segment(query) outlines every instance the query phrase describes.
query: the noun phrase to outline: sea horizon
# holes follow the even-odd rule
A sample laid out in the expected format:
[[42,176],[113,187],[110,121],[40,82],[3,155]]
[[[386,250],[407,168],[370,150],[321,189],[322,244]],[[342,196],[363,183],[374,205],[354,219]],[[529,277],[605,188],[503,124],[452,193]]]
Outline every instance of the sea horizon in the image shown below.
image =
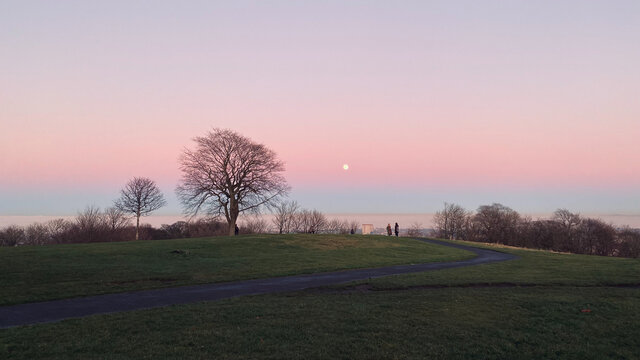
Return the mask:
[[[420,228],[432,228],[434,213],[325,213],[328,220],[336,219],[350,221],[355,221],[359,224],[372,224],[376,228],[382,228],[389,224],[393,224],[397,222],[401,228],[408,228],[418,224]],[[21,226],[27,226],[34,223],[44,223],[56,219],[61,219],[70,220],[74,219],[77,215],[0,215],[0,228],[4,228],[12,225]],[[628,226],[632,228],[640,228],[640,214],[609,214],[579,213],[583,217],[596,218],[611,224],[616,227]],[[148,224],[157,228],[164,224],[172,224],[179,221],[188,221],[189,217],[179,214],[172,215],[153,215],[141,218],[141,224]],[[521,213],[521,215],[530,217],[534,220],[541,219],[547,219],[551,217],[553,213]],[[246,214],[248,215],[241,215],[239,219],[240,224],[249,219],[254,219],[256,215]],[[273,214],[262,214],[258,215],[268,222],[273,218]]]

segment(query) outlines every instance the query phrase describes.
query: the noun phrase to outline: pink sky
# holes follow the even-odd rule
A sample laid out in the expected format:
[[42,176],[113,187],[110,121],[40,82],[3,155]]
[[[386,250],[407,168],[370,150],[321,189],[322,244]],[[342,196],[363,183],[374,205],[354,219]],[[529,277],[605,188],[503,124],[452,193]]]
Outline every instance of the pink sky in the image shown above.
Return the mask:
[[[511,207],[529,207],[525,194],[570,194],[538,212],[575,203],[611,211],[638,212],[640,129],[640,47],[640,5],[635,1],[501,2],[409,2],[398,4],[391,2],[235,2],[231,3],[117,2],[102,3],[25,1],[0,4],[0,170],[0,213],[10,214],[22,208],[18,194],[96,189],[96,199],[114,193],[132,176],[149,176],[170,193],[180,177],[176,160],[182,148],[213,127],[230,128],[272,147],[287,164],[287,178],[307,207],[322,207],[321,197],[327,192],[368,191],[373,198],[382,191],[423,194],[440,206],[443,194],[466,193],[471,198],[485,199],[474,191],[510,200],[498,190],[523,193]],[[389,208],[362,209],[345,202],[343,207],[361,212],[388,212]],[[608,202],[594,193],[615,193]],[[38,202],[30,197],[32,211],[39,211]]]

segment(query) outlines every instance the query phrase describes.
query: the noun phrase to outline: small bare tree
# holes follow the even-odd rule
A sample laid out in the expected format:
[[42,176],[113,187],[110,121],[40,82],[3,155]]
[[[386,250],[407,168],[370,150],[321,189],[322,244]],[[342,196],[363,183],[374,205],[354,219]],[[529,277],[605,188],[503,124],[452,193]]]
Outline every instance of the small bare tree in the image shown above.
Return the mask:
[[436,212],[433,220],[435,229],[437,232],[437,236],[442,238],[455,239],[461,238],[467,219],[471,213],[459,205],[447,203],[445,202],[443,210]]
[[25,240],[25,232],[23,228],[15,225],[12,225],[4,229],[0,229],[0,246],[16,246],[23,245]]
[[42,245],[46,244],[50,242],[50,237],[48,229],[46,225],[39,223],[34,223],[26,227],[25,232],[25,239],[26,244],[31,245]]
[[407,231],[407,235],[411,237],[418,237],[423,236],[423,228],[422,223],[417,222],[413,222]]
[[127,217],[125,212],[118,208],[114,206],[115,207],[110,207],[105,210],[103,214],[111,232],[117,232],[127,228],[130,224],[130,220]]
[[265,220],[258,215],[245,219],[240,227],[240,231],[247,234],[264,234],[269,232],[269,225],[266,220]]
[[228,223],[229,235],[234,235],[234,230],[239,214],[248,211],[255,211],[264,206],[270,206],[288,192],[289,188],[283,176],[284,166],[273,151],[261,144],[256,143],[250,139],[230,130],[215,129],[202,137],[195,137],[196,150],[185,149],[180,158],[180,166],[182,173],[181,183],[175,191],[183,204],[186,213],[195,217],[202,209],[211,215],[224,215]]
[[67,238],[69,234],[70,230],[73,226],[71,222],[61,218],[53,219],[46,223],[51,240],[52,243],[61,243],[71,240]]
[[333,218],[335,219],[328,220],[325,226],[324,232],[331,234],[348,234],[350,230],[349,226],[349,222],[346,220],[342,220],[337,218]]
[[130,227],[130,219],[128,218],[126,213],[116,207],[108,207],[103,213],[104,220],[109,228],[110,241],[123,241],[127,240],[130,232],[126,230]]
[[294,232],[299,233],[309,233],[311,228],[311,211],[307,209],[303,209],[295,213],[294,224]]
[[105,241],[105,234],[109,231],[104,217],[101,213],[100,208],[95,206],[87,206],[84,211],[79,212],[75,220],[75,225],[73,228],[74,232],[73,236],[75,242],[96,242]]
[[561,227],[556,231],[560,233],[559,250],[564,251],[576,252],[581,251],[575,246],[578,242],[579,232],[579,228],[583,220],[579,213],[573,213],[566,209],[558,209],[554,212],[551,220]]
[[149,215],[152,212],[166,205],[166,202],[163,195],[153,180],[142,177],[135,177],[127,183],[124,189],[122,189],[120,198],[114,202],[116,208],[125,213],[133,214],[136,218],[136,234],[135,239],[139,240],[140,217]]
[[580,215],[576,213],[573,213],[566,209],[558,209],[553,213],[552,220],[553,220],[558,222],[569,231],[575,229],[580,224],[581,220]]
[[295,201],[285,201],[280,203],[275,207],[274,212],[274,217],[272,221],[275,227],[279,234],[290,233],[294,227],[295,217],[299,207],[298,203]]
[[323,213],[319,211],[314,209],[315,210],[311,211],[310,218],[310,227],[309,232],[312,233],[320,233],[324,231],[328,221],[326,217]]
[[349,225],[350,233],[352,230],[354,234],[355,233],[359,230],[359,226],[360,226],[359,222],[354,220],[350,220],[352,221],[349,221]]
[[634,257],[636,258],[640,257],[640,231],[632,229],[627,226],[621,229],[618,233],[619,245],[619,251],[618,256],[629,257]]

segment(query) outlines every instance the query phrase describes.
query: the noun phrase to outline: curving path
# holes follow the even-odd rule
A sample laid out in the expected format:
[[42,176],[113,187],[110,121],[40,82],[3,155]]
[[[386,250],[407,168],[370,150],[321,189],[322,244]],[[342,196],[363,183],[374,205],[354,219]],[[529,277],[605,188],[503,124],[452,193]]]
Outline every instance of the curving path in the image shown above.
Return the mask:
[[514,255],[434,240],[416,239],[429,243],[471,251],[478,256],[471,259],[462,261],[391,266],[379,268],[359,269],[242,281],[177,287],[84,297],[0,307],[0,328],[5,328],[24,325],[59,321],[65,319],[82,317],[92,315],[127,311],[206,301],[211,301],[240,296],[294,291],[340,283],[386,276],[444,269],[510,260],[518,257]]

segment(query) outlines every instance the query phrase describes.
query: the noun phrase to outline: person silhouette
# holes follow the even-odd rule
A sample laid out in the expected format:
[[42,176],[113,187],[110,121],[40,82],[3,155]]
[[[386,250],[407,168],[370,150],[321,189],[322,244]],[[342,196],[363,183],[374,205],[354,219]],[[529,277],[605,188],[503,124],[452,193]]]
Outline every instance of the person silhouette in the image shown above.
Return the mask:
[[399,233],[399,226],[397,222],[396,221],[394,229],[395,233],[395,236],[398,237]]
[[390,236],[392,235],[392,229],[390,223],[389,223],[386,229],[387,229],[387,235]]

